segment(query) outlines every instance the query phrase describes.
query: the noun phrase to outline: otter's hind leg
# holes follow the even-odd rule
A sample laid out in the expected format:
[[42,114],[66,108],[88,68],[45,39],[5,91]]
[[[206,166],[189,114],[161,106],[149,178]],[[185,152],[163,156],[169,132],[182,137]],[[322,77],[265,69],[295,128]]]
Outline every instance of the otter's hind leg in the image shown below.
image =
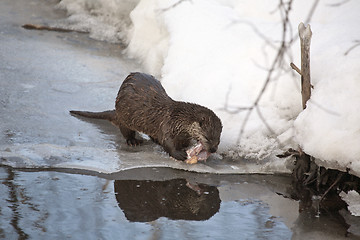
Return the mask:
[[122,134],[125,138],[126,139],[126,143],[130,146],[135,146],[139,145],[144,141],[135,138],[135,136],[136,132],[125,127],[121,126],[119,126],[120,130]]

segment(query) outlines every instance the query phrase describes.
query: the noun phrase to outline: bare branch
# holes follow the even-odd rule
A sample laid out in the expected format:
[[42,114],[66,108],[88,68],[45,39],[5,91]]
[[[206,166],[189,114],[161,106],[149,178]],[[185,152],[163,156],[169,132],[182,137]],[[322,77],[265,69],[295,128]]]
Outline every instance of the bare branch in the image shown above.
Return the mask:
[[242,124],[238,139],[237,138],[236,145],[239,145],[240,143],[240,138],[241,140],[243,133],[244,135],[245,127],[249,119],[251,114],[254,107],[251,107],[248,111]]
[[[315,0],[306,19],[304,22],[306,23],[310,23],[313,15],[315,11],[320,0]],[[295,34],[290,42],[291,45],[298,37],[298,34]]]
[[332,4],[327,4],[328,6],[333,7],[338,7],[349,2],[351,0],[344,0],[344,1]]
[[295,64],[291,62],[290,64],[291,68],[297,72],[297,73],[301,75],[301,71]]
[[360,41],[358,40],[353,41],[356,43],[356,44],[349,48],[344,54],[345,56],[349,54],[352,50],[359,46],[360,46]]
[[269,70],[265,81],[262,87],[253,104],[249,109],[242,124],[238,139],[237,140],[237,144],[240,144],[240,140],[245,130],[245,128],[254,108],[256,108],[258,113],[259,117],[270,132],[274,132],[266,121],[258,108],[259,103],[267,87],[272,79],[272,76],[277,66],[281,65],[288,46],[286,42],[286,37],[288,29],[289,23],[289,13],[291,9],[292,4],[292,0],[291,0],[285,5],[282,0],[280,0],[279,10],[281,10],[283,22],[283,28],[282,39],[281,44],[271,66]]
[[[262,121],[268,130],[272,135],[275,135],[275,131],[272,128],[268,123],[260,110],[259,106],[256,106],[256,110],[259,117]],[[276,138],[276,140],[279,144],[281,142]]]
[[339,172],[339,173],[336,179],[333,183],[325,192],[320,199],[319,202],[321,202],[330,190],[340,181],[343,175],[343,172]]
[[190,0],[179,0],[179,1],[168,7],[160,10],[163,12],[165,12],[176,7],[182,3],[186,1],[188,1],[193,2]]
[[261,32],[256,26],[256,25],[251,22],[247,21],[235,21],[232,23],[237,23],[244,24],[250,26],[253,30],[260,38],[264,40],[266,44],[270,46],[274,49],[276,49],[276,45],[272,43],[274,42],[273,41],[267,38],[266,35]]
[[[280,77],[282,73],[292,71],[283,63],[292,62],[293,57],[290,47],[294,43],[298,36],[299,35],[294,36],[292,26],[290,22],[289,15],[292,8],[293,0],[286,1],[280,0],[276,11],[271,12],[273,13],[279,11],[282,22],[282,35],[280,44],[277,48],[274,41],[270,39],[259,30],[253,23],[246,21],[237,21],[234,23],[241,23],[249,25],[258,36],[265,41],[265,46],[269,46],[273,49],[277,49],[277,53],[270,66],[267,70],[267,75],[262,87],[255,99],[253,103],[250,107],[236,107],[230,110],[227,101],[225,105],[224,110],[230,113],[238,113],[242,111],[247,111],[247,112],[242,123],[238,138],[236,142],[238,146],[245,131],[246,126],[254,109],[256,109],[257,115],[266,127],[271,133],[275,133],[264,117],[259,106],[259,104],[270,82],[274,81]],[[306,20],[308,22],[310,21],[317,7],[319,0],[315,0],[311,8]],[[296,67],[296,65],[292,63],[291,67],[301,75],[300,69]],[[261,66],[254,61],[254,64],[261,69],[266,69]],[[225,100],[228,101],[228,93]]]
[[74,32],[83,33],[87,33],[89,32],[76,30],[61,28],[57,27],[53,27],[41,25],[27,24],[26,24],[22,26],[24,29],[31,30],[43,30],[48,31],[65,32]]
[[311,8],[309,13],[305,21],[305,23],[309,23],[310,22],[313,15],[320,0],[315,0],[317,1],[314,1],[312,8]]
[[219,109],[227,112],[231,114],[235,114],[239,113],[243,111],[249,110],[249,107],[230,106],[229,105],[229,99],[231,91],[231,84],[230,84],[227,92],[225,98],[225,103],[223,108],[221,108]]
[[222,110],[227,112],[231,114],[237,114],[244,111],[248,111],[252,109],[249,107],[234,107],[233,110],[232,110],[228,108],[221,108],[218,110]]
[[338,112],[332,110],[325,107],[321,104],[318,103],[312,99],[310,100],[311,102],[311,104],[316,106],[325,112],[327,112],[329,114],[336,116],[340,116],[342,115]]

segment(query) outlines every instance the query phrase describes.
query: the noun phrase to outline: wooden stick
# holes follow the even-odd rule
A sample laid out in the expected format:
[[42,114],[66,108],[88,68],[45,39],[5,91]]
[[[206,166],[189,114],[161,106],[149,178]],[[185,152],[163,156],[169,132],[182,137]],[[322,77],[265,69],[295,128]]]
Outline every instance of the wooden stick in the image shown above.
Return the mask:
[[306,102],[310,99],[311,93],[310,69],[310,46],[312,34],[311,30],[310,25],[306,26],[302,23],[300,23],[298,27],[301,49],[301,72],[302,102],[303,109],[307,108],[306,107]]
[[65,32],[75,32],[82,33],[86,33],[88,32],[75,30],[60,28],[56,27],[52,27],[40,25],[28,24],[26,24],[22,26],[24,29],[31,30],[43,30],[48,31]]
[[[303,23],[300,23],[298,27],[299,35],[300,39],[301,53],[301,70],[293,63],[290,64],[291,67],[301,75],[301,84],[302,104],[304,110],[307,102],[310,98],[311,94],[310,69],[310,46],[312,33],[309,24],[306,28]],[[303,185],[309,184],[312,180],[315,175],[315,169],[311,157],[307,154],[303,152],[301,148],[299,148],[299,155],[297,158],[295,169],[293,171],[293,175],[297,181],[301,181]],[[308,174],[308,170],[310,174],[307,178],[304,175]]]

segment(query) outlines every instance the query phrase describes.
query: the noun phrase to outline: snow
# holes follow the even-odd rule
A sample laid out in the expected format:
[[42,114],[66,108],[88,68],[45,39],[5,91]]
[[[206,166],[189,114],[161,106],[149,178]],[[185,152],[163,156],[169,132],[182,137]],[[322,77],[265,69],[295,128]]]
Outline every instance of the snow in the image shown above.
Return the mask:
[[108,0],[104,1],[92,0],[78,0],[74,1],[70,0],[63,0],[56,6],[60,9],[66,9],[69,16],[65,22],[58,21],[55,26],[64,27],[74,26],[69,28],[83,31],[89,31],[91,37],[96,39],[115,43],[124,38],[124,32],[118,30],[126,27],[130,22],[128,15],[130,10],[134,7],[135,2],[130,0]]
[[[285,36],[287,42],[294,38],[281,64],[276,65],[268,85],[257,106],[251,113],[245,125],[248,111],[238,109],[251,107],[264,85],[282,39],[282,20],[285,12],[278,9],[279,1],[196,0],[192,1],[144,0],[137,2],[114,0],[62,0],[59,5],[68,11],[69,17],[62,24],[74,29],[89,30],[92,37],[113,42],[121,41],[127,44],[126,53],[141,62],[146,72],[158,77],[162,82],[169,95],[175,99],[198,103],[211,108],[221,119],[224,125],[219,152],[234,158],[243,157],[256,160],[260,164],[269,164],[267,160],[272,159],[274,165],[278,164],[275,155],[291,147],[295,148],[299,145],[309,154],[317,158],[319,163],[327,167],[342,169],[348,168],[355,174],[360,176],[360,166],[358,157],[360,152],[360,77],[358,64],[360,57],[360,46],[345,54],[360,38],[358,30],[360,1],[347,1],[335,7],[339,1],[330,0],[318,2],[310,21],[313,34],[311,44],[311,75],[314,88],[306,109],[302,112],[299,75],[288,67],[292,61],[300,68],[300,45],[297,37],[297,27],[300,22],[306,22],[313,6],[312,2],[295,1],[290,12],[288,31]],[[245,131],[240,137],[242,127]]]
[[351,213],[352,215],[356,216],[360,216],[360,195],[356,191],[352,190],[347,193],[343,192],[340,193],[340,197],[348,204],[348,209]]

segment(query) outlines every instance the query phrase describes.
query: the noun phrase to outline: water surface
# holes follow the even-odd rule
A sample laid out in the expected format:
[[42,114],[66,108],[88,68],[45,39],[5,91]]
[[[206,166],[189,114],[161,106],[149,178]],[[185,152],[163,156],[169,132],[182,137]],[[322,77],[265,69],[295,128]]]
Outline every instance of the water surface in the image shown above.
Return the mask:
[[148,168],[128,170],[112,174],[99,174],[91,171],[42,169],[14,169],[3,166],[0,170],[1,183],[0,188],[1,235],[2,239],[125,239],[195,239],[356,239],[356,221],[344,209],[331,211],[318,208],[314,203],[305,208],[303,202],[289,198],[296,193],[288,176],[244,175],[223,175],[194,173],[165,168]]

